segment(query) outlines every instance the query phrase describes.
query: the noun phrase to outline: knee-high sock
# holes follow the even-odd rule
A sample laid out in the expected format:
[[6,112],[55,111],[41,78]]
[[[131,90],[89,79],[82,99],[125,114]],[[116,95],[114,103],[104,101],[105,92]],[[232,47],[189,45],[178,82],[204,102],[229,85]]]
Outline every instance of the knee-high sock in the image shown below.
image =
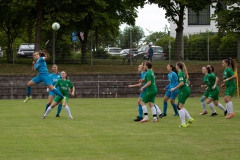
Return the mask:
[[174,102],[172,105],[173,107],[173,111],[174,109],[175,114],[178,114],[178,111],[177,106]]
[[184,109],[180,109],[182,110],[179,110],[179,115],[181,122],[181,124],[186,124],[185,119],[185,113]]
[[187,110],[184,108],[183,109],[185,113],[185,117],[186,115],[188,119],[191,119],[191,117]]
[[148,112],[146,104],[145,106],[142,106],[143,113],[144,115],[144,119],[148,119]]
[[157,119],[156,109],[153,105],[153,107],[151,107],[152,115],[153,115],[153,119]]
[[68,116],[72,116],[71,115],[70,109],[67,105],[64,107],[68,115]]
[[229,108],[228,113],[233,113],[233,103],[231,101],[227,103],[228,108],[228,110]]
[[167,102],[164,102],[163,111],[163,112],[166,116],[167,108]]
[[64,96],[55,88],[53,88],[52,92],[56,94],[62,98],[64,98]]
[[60,114],[62,108],[62,104],[59,104],[58,107],[57,114]]
[[225,103],[226,108],[228,115],[230,112],[229,111],[228,104],[229,103]]
[[44,116],[45,116],[53,109],[49,106],[45,113],[44,112]]
[[222,110],[225,111],[226,110],[222,104],[220,103],[218,103],[217,107]]
[[208,105],[214,114],[215,112],[216,114],[216,111],[213,104],[211,103],[209,104]]
[[46,112],[48,108],[50,105],[51,104],[46,104],[45,112]]
[[155,110],[156,108],[156,112],[158,115],[162,114],[161,110],[159,108],[156,104],[154,104]]
[[31,94],[31,87],[29,86],[27,86],[27,96],[29,97]]

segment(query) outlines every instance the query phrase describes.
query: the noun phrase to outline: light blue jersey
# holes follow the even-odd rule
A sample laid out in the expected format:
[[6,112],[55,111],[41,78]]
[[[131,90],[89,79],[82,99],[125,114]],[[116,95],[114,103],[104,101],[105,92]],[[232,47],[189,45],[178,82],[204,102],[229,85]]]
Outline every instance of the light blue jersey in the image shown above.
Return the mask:
[[[140,75],[140,79],[143,80],[141,79],[145,79],[146,72],[144,71],[142,71]],[[146,88],[142,90],[144,91],[141,92],[139,97],[142,98],[144,93],[145,93],[146,89]],[[143,86],[147,83],[143,82],[142,85]]]
[[168,79],[170,82],[165,88],[168,90],[172,88],[174,88],[179,84],[178,79],[178,75],[173,71],[168,74]]
[[41,57],[35,62],[34,67],[39,73],[40,74],[44,74],[48,75],[49,74],[45,60],[44,61],[43,57]]
[[52,73],[51,72],[50,77],[52,81],[52,85],[55,86],[56,82],[60,79],[61,79],[61,77],[60,73]]

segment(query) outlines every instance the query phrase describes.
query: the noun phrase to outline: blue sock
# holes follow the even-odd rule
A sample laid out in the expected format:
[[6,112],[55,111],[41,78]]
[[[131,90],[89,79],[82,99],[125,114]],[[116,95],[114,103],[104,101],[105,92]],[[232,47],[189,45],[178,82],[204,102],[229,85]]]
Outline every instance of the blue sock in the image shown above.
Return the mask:
[[64,96],[55,88],[51,91],[56,94],[62,98],[64,98]]
[[46,111],[50,105],[51,104],[46,104],[45,113]]
[[179,114],[178,113],[177,105],[174,103],[172,104],[175,114]]
[[59,104],[58,107],[57,114],[60,114],[62,108],[62,104]]
[[139,117],[143,117],[143,112],[142,107],[139,103],[138,107]]
[[167,108],[167,102],[164,102],[163,112],[166,116]]
[[29,97],[31,94],[31,87],[29,86],[27,86],[27,96]]

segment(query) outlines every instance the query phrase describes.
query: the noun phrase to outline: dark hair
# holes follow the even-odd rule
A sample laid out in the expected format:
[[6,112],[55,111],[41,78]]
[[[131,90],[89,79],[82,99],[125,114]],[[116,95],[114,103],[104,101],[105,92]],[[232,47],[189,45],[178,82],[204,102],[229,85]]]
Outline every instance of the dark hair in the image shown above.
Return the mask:
[[211,65],[207,65],[210,66],[212,74],[214,71],[214,67]]
[[40,57],[45,57],[49,58],[49,53],[48,52],[44,50],[41,50],[38,52]]
[[205,66],[206,69],[208,73],[212,73],[212,69],[211,66]]
[[152,63],[149,61],[148,61],[144,64],[149,68],[147,69],[152,69]]
[[234,72],[236,69],[236,64],[234,60],[230,57],[227,59],[222,60],[229,65],[227,66],[230,66],[233,70]]
[[180,61],[179,62],[178,61],[176,65],[184,72],[186,78],[189,79],[189,77],[187,69],[184,63]]
[[173,70],[177,75],[178,73],[175,66],[174,66],[170,64],[168,65],[172,68],[172,72]]

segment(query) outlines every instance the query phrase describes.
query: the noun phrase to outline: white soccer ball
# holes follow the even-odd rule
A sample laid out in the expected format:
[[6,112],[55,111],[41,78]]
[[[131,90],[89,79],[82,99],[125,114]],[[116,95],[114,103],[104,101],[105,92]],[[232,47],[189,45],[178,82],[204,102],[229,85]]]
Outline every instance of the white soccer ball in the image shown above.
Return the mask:
[[60,24],[58,22],[54,22],[52,25],[52,29],[54,30],[58,30],[60,28]]

